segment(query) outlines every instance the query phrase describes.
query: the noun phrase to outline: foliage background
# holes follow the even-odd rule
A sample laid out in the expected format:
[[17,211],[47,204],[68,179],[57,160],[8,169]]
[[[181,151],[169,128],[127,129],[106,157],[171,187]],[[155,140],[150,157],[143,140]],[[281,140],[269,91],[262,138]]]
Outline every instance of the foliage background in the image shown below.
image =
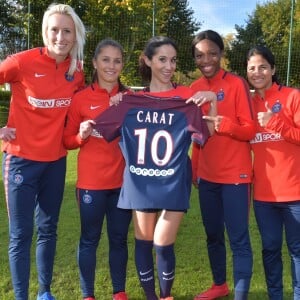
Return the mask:
[[[87,38],[85,50],[85,69],[87,80],[89,82],[92,69],[91,61],[97,42],[106,37],[110,37],[120,42],[124,47],[126,54],[126,63],[122,78],[125,84],[132,86],[139,86],[143,84],[137,71],[138,58],[147,40],[153,35],[166,35],[172,37],[177,43],[179,47],[178,58],[178,71],[175,79],[183,84],[189,84],[192,80],[200,75],[195,69],[190,49],[191,42],[194,34],[200,30],[205,20],[197,21],[194,17],[194,11],[189,7],[189,0],[70,0],[60,2],[70,4],[81,18],[87,28]],[[243,76],[245,75],[245,60],[246,54],[250,47],[256,44],[265,44],[275,53],[277,70],[282,83],[296,86],[300,86],[300,74],[298,70],[300,58],[300,2],[293,0],[270,0],[257,5],[253,13],[245,17],[245,24],[235,24],[236,34],[229,34],[223,37],[226,45],[224,65],[227,69]],[[8,54],[34,47],[43,45],[41,33],[41,24],[43,13],[52,1],[46,0],[0,0],[0,60],[4,59]],[[215,0],[215,5],[222,5],[222,0]]]

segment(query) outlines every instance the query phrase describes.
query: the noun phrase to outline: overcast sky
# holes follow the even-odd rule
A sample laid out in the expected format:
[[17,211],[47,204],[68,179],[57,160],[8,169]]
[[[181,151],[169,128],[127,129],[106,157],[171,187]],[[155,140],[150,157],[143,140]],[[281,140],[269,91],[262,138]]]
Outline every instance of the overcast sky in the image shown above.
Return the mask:
[[201,30],[212,29],[223,35],[231,33],[235,33],[234,26],[236,24],[240,26],[245,24],[245,20],[248,20],[248,15],[251,15],[255,9],[256,4],[261,4],[267,2],[260,0],[249,0],[245,1],[241,0],[188,0],[189,6],[195,11],[194,15],[196,20],[202,23]]

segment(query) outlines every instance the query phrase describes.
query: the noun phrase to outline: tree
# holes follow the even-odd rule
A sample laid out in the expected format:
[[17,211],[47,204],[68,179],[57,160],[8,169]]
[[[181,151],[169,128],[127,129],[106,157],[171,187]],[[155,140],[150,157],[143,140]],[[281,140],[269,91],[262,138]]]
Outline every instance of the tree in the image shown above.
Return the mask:
[[169,6],[169,10],[166,12],[169,16],[162,22],[160,30],[160,34],[168,36],[172,38],[177,42],[179,50],[178,53],[178,69],[185,74],[194,69],[194,63],[192,59],[191,47],[191,43],[194,35],[196,31],[200,30],[201,23],[195,21],[193,15],[194,14],[193,10],[188,8],[188,1],[184,0],[171,0]]
[[11,1],[4,0],[0,0],[1,11],[0,12],[0,60],[2,60],[9,54],[14,53],[20,51],[24,49],[26,45],[26,38],[24,34],[24,25],[22,20],[24,15],[22,7]]
[[[291,65],[290,82],[294,85],[300,85],[300,79],[299,72],[297,69],[299,58],[298,50],[300,33],[300,25],[297,18],[300,14],[300,4],[296,2],[295,11],[293,18],[293,22],[294,26],[291,31],[291,0],[279,0],[275,1],[270,1],[262,5],[257,5],[256,9],[247,22],[245,28],[236,26],[237,35],[226,51],[229,62],[229,66],[231,70],[245,76],[245,61],[248,50],[255,45],[264,45],[270,48],[274,54],[276,59],[276,69],[282,83],[285,83],[287,71],[289,45],[291,48]],[[291,46],[289,42],[290,33],[292,33],[292,41]]]
[[[154,1],[140,0],[71,0],[63,2],[71,5],[83,21],[87,30],[87,39],[85,49],[85,71],[89,82],[92,69],[92,65],[91,61],[97,44],[101,39],[110,37],[120,42],[124,47],[126,54],[125,68],[122,76],[125,84],[132,85],[140,85],[142,84],[139,74],[137,73],[138,58],[147,40],[153,35],[153,30],[155,35],[167,35],[173,38],[178,43],[179,49],[178,55],[179,57],[178,70],[187,73],[194,68],[191,62],[190,46],[192,35],[201,25],[193,20],[193,11],[187,8],[188,2],[185,0],[152,0]],[[23,0],[13,0],[14,6],[9,9],[5,9],[8,18],[12,18],[10,22],[3,22],[3,26],[10,24],[9,28],[11,35],[7,34],[3,35],[3,43],[7,48],[11,40],[21,44],[19,48],[11,46],[7,52],[17,52],[10,50],[14,49],[21,50],[43,45],[41,29],[43,14],[48,5],[54,1],[37,0],[33,1]],[[0,0],[3,5],[9,6],[5,0]],[[16,22],[21,20],[21,24]],[[14,36],[13,31],[17,31]]]
[[[188,2],[185,0],[160,0],[150,1],[132,0],[96,1],[90,0],[84,20],[89,20],[89,30],[88,43],[86,48],[87,52],[87,61],[90,61],[95,47],[95,38],[98,41],[105,37],[111,37],[119,41],[124,47],[126,51],[126,60],[125,69],[123,73],[125,82],[131,85],[141,85],[142,83],[137,72],[138,68],[138,58],[147,40],[153,35],[166,35],[174,39],[179,44],[179,57],[178,70],[187,73],[193,68],[191,56],[189,49],[193,33],[199,28],[200,24],[195,22],[192,17],[193,11],[187,8]],[[98,17],[94,17],[96,12]]]
[[242,76],[245,76],[246,72],[245,68],[246,54],[251,46],[258,44],[264,44],[264,39],[262,38],[263,34],[261,28],[261,24],[254,12],[254,16],[249,16],[249,20],[246,23],[246,27],[235,25],[235,28],[237,33],[234,39],[230,42],[225,45],[225,52],[229,70],[230,70]]

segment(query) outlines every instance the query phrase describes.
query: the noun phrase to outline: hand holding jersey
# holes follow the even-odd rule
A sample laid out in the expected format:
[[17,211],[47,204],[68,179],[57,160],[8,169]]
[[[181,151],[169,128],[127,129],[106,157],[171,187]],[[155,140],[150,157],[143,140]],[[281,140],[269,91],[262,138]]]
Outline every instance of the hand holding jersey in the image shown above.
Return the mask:
[[206,103],[211,103],[212,106],[217,101],[217,97],[215,93],[210,91],[197,91],[193,96],[186,100],[186,103],[190,103],[191,102],[195,103],[199,107]]
[[[176,69],[177,47],[174,41],[167,37],[158,36],[150,39],[147,43],[140,57],[139,64],[140,73],[144,82],[149,82],[149,86],[139,94],[126,96],[117,108],[113,106],[106,113],[113,115],[100,116],[96,122],[103,136],[110,139],[121,134],[120,146],[125,157],[126,165],[124,173],[124,182],[118,204],[121,208],[133,208],[133,214],[135,241],[135,261],[140,283],[144,290],[146,299],[172,299],[171,291],[175,275],[175,257],[174,244],[181,221],[188,206],[191,187],[191,164],[188,154],[192,132],[199,132],[203,143],[209,135],[206,122],[202,118],[201,110],[195,105],[186,104],[183,100],[192,96],[193,92],[190,88],[179,86],[171,81]],[[157,271],[160,289],[160,296],[156,296],[153,254],[151,253],[155,247]]]
[[120,92],[115,95],[110,97],[110,103],[109,101],[110,106],[114,105],[118,105],[122,100],[122,96],[128,93],[129,92],[131,91],[129,89],[128,91],[122,92]]
[[95,125],[95,122],[92,120],[87,120],[80,123],[79,132],[79,134],[80,138],[84,140],[84,139],[88,138],[91,134],[93,130],[93,127],[91,126]]
[[[191,102],[195,103],[198,107],[206,105],[206,104],[210,104],[209,107],[208,112],[208,116],[214,118],[217,114],[217,97],[215,93],[210,91],[197,91],[194,95],[187,100],[186,103],[190,103]],[[207,125],[211,135],[213,134],[216,127],[214,123],[208,122],[207,121]],[[210,119],[205,116],[203,116],[203,120],[204,119],[211,121]]]
[[195,62],[202,76],[192,83],[193,91],[209,90],[215,92],[217,96],[218,114],[203,117],[209,126],[214,127],[215,133],[203,148],[195,143],[193,144],[192,155],[193,181],[198,183],[198,193],[202,220],[205,228],[208,252],[213,278],[212,287],[196,296],[193,300],[204,299],[216,299],[228,295],[229,291],[226,282],[226,262],[225,227],[229,238],[233,261],[233,273],[235,292],[234,299],[247,299],[252,271],[252,257],[248,226],[249,194],[252,171],[252,165],[249,141],[255,135],[255,125],[252,118],[251,101],[248,88],[244,79],[222,69],[221,62],[224,52],[224,44],[221,36],[213,30],[206,30],[196,34],[192,44],[192,51]]
[[[123,100],[118,107],[113,106],[98,116],[95,120],[95,127],[108,142],[121,135],[120,145],[126,162],[126,166],[124,174],[124,181],[118,205],[120,208],[131,209],[162,209],[185,210],[189,207],[189,202],[191,182],[190,163],[187,154],[191,141],[191,133],[197,133],[198,143],[203,145],[209,136],[207,125],[202,116],[202,112],[195,105],[187,104],[180,98],[162,98],[139,94],[134,95],[124,95]],[[172,198],[168,197],[171,190],[174,195]],[[159,196],[153,191],[160,190]],[[164,189],[160,189],[163,183]]]

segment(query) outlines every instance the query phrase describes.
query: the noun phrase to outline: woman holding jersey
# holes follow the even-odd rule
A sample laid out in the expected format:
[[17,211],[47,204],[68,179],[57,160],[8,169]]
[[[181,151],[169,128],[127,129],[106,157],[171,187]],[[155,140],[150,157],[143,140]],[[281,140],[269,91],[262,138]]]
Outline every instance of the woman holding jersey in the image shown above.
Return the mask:
[[120,82],[120,75],[124,65],[124,51],[122,47],[117,41],[110,39],[103,39],[96,47],[93,59],[94,72],[92,82],[89,86],[74,95],[68,115],[67,123],[64,135],[64,144],[69,149],[79,148],[77,173],[76,194],[80,212],[81,232],[78,250],[78,262],[80,274],[80,283],[84,300],[92,300],[96,298],[94,292],[97,250],[102,232],[104,217],[107,223],[107,232],[109,244],[109,264],[113,290],[112,300],[128,300],[125,290],[128,253],[127,240],[128,229],[131,219],[131,210],[124,210],[117,207],[120,190],[123,180],[124,160],[118,144],[119,138],[109,143],[104,140],[86,121],[94,118],[110,106],[110,97],[120,92],[126,92],[127,88]]
[[222,69],[221,60],[224,50],[224,44],[220,35],[216,31],[208,30],[197,34],[192,43],[192,51],[195,62],[203,76],[193,82],[191,86],[194,91],[209,90],[217,93],[217,102],[218,116],[209,119],[214,123],[215,133],[202,148],[194,142],[192,152],[192,164],[195,184],[198,188],[201,213],[207,237],[207,248],[213,279],[212,287],[196,296],[193,300],[208,299],[215,299],[229,295],[229,288],[226,282],[226,263],[225,226],[228,236],[233,260],[234,300],[243,300],[247,299],[252,273],[252,253],[249,234],[248,222],[250,199],[250,186],[252,178],[252,161],[249,141],[254,137],[255,127],[248,85],[244,79]]

